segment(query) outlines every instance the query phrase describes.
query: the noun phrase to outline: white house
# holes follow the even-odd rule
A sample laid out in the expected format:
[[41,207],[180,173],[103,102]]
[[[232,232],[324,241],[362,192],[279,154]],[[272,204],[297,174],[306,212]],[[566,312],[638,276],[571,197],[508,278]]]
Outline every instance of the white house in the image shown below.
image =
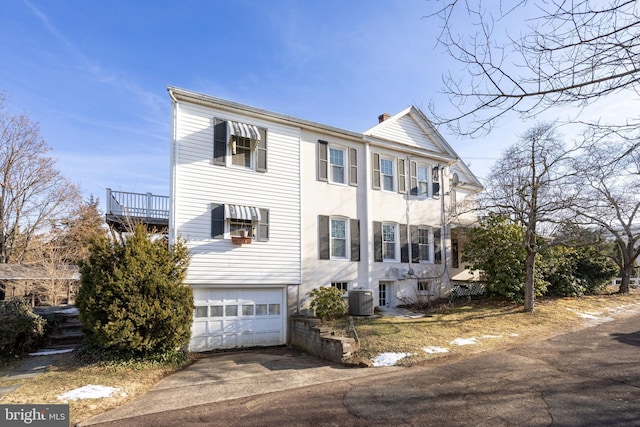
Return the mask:
[[413,106],[391,117],[382,114],[377,125],[361,134],[172,87],[168,88],[173,106],[169,239],[183,238],[187,241],[192,257],[186,281],[193,289],[196,306],[190,346],[191,351],[287,343],[287,316],[308,309],[308,291],[320,286],[335,286],[344,290],[373,289],[375,305],[383,308],[444,294],[454,280],[471,278],[457,262],[460,249],[452,231],[461,217],[455,214],[457,205],[482,189],[481,184],[422,113]]

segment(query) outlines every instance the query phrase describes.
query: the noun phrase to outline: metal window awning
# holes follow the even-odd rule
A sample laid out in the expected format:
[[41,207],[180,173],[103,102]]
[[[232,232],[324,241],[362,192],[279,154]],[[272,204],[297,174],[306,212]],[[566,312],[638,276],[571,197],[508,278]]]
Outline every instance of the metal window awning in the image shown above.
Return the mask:
[[248,138],[257,143],[261,140],[260,133],[258,127],[240,122],[228,121],[229,125],[229,131],[230,135],[241,137]]
[[254,221],[259,222],[261,218],[259,209],[255,207],[239,205],[225,204],[225,219],[236,219]]

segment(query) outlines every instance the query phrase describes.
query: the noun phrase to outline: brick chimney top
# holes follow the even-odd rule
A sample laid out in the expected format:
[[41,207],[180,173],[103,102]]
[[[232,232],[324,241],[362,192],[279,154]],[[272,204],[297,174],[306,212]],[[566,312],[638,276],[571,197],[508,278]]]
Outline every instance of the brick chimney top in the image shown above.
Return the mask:
[[390,118],[391,117],[389,113],[384,113],[378,116],[379,123],[381,123],[386,120]]

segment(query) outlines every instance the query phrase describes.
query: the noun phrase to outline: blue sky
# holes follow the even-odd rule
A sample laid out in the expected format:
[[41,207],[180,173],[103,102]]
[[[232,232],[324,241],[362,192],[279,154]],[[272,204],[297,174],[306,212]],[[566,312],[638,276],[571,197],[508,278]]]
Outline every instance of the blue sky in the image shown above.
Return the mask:
[[[165,87],[174,86],[361,133],[377,123],[377,116],[385,111],[394,114],[412,104],[426,112],[432,99],[443,113],[451,108],[445,96],[439,94],[442,72],[459,69],[435,43],[439,22],[424,17],[434,10],[427,0],[335,0],[311,1],[278,0],[193,1],[4,0],[0,12],[0,91],[6,92],[12,112],[27,112],[40,126],[62,173],[81,187],[86,198],[90,193],[103,200],[107,186],[115,190],[168,194],[170,118],[171,103]],[[504,148],[514,142],[520,129],[512,122],[497,128],[490,136],[477,140],[457,138],[441,128],[444,136],[481,179]]]

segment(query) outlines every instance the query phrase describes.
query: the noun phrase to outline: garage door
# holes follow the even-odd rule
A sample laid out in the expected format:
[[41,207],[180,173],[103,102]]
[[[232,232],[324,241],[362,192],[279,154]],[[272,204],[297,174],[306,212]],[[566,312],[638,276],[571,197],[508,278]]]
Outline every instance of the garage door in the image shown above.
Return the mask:
[[190,351],[204,351],[218,349],[226,349],[244,347],[281,345],[285,343],[284,333],[285,329],[286,307],[284,303],[284,289],[273,289],[194,289],[195,310],[190,347]]

